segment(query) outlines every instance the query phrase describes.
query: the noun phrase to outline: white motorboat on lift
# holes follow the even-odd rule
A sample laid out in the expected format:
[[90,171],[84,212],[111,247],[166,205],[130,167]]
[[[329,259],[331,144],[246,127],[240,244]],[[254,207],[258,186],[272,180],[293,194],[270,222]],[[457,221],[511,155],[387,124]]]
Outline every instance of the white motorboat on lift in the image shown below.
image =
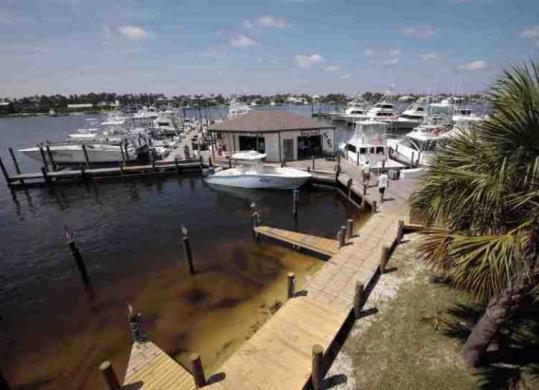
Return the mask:
[[247,152],[239,152],[232,155],[231,159],[239,163],[239,166],[209,174],[204,180],[209,184],[221,185],[235,187],[261,189],[294,189],[300,187],[311,177],[310,173],[298,169],[287,167],[281,167],[263,164],[262,160],[267,156],[263,154],[253,151]]

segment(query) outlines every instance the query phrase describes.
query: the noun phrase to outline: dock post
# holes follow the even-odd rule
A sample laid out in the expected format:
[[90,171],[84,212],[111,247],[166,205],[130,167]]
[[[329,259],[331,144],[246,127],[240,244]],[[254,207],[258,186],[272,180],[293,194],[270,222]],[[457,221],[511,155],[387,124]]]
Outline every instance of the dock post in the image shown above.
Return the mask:
[[338,185],[338,178],[341,172],[341,169],[340,162],[337,166],[336,164],[335,171],[335,184]]
[[230,170],[232,167],[232,160],[229,156],[228,159],[228,166]]
[[359,151],[357,151],[356,160],[356,166],[359,166],[359,159],[360,155]]
[[189,360],[192,372],[193,377],[197,388],[201,388],[206,385],[206,381],[200,356],[198,353],[190,353]]
[[341,248],[345,243],[345,234],[346,228],[345,226],[341,226],[337,234],[337,240],[339,244],[339,248]]
[[90,166],[90,162],[86,146],[85,144],[82,144],[82,148],[86,163],[86,166],[89,170]]
[[297,202],[299,198],[299,190],[295,189],[293,191],[293,213],[294,217],[297,217],[298,213],[297,206]]
[[351,200],[352,188],[353,182],[353,178],[349,178],[347,182],[347,196],[349,202]]
[[0,167],[5,178],[6,182],[8,186],[11,186],[11,178],[10,178],[8,173],[0,156]]
[[347,219],[346,230],[346,240],[349,240],[353,237],[354,233],[354,220],[352,219]]
[[380,271],[380,274],[383,274],[385,272],[385,268],[389,259],[390,255],[390,248],[386,246],[385,245],[382,249],[382,253],[381,254],[379,267]]
[[41,171],[46,184],[49,185],[51,184],[51,180],[47,173],[47,171],[45,167],[41,167]]
[[399,220],[398,223],[398,227],[397,236],[396,240],[397,244],[401,242],[404,234],[404,222],[403,220]]
[[46,159],[45,153],[42,146],[43,145],[39,145],[39,149],[42,159],[45,169],[48,173],[48,170],[49,172],[48,163]]
[[140,342],[138,343],[146,342],[147,338],[142,325],[142,314],[139,312],[135,313],[133,306],[127,302],[128,320],[132,336],[134,342]]
[[257,227],[260,221],[258,212],[253,212],[252,216],[252,220],[253,236],[255,240],[257,240],[259,239],[259,235],[256,231],[256,227]]
[[386,169],[385,168],[386,161],[385,158],[382,162],[382,170]]
[[289,299],[294,297],[295,295],[295,286],[296,278],[295,273],[291,272],[288,273],[287,284],[287,298]]
[[46,148],[47,155],[51,164],[51,167],[53,171],[57,170],[57,166],[54,160],[52,153],[50,149],[50,147],[47,143]]
[[18,174],[20,175],[21,173],[21,171],[17,160],[13,150],[10,146],[9,148],[9,152],[13,161],[14,166],[17,173]]
[[126,160],[124,152],[123,143],[120,143],[120,149],[122,161],[124,164]]
[[314,172],[315,168],[315,157],[313,153],[312,155],[312,169]]
[[175,168],[178,175],[180,174],[180,168],[179,170],[178,160],[176,156],[174,159]]
[[363,196],[366,196],[367,194],[368,185],[367,183],[363,183]]
[[311,379],[314,390],[322,390],[322,367],[323,347],[317,344],[312,347],[312,370]]
[[185,253],[188,261],[189,271],[192,276],[195,272],[195,271],[190,244],[188,236],[188,231],[183,224],[181,228],[182,232],[182,240],[184,248]]
[[71,253],[76,264],[83,282],[87,287],[90,283],[90,279],[88,275],[86,267],[79,250],[77,245],[73,238],[73,233],[68,230],[67,227],[64,227],[66,240]]
[[121,387],[118,381],[118,379],[110,361],[105,361],[100,364],[99,368],[101,372],[107,388],[109,390],[121,390]]
[[410,160],[410,164],[413,169],[414,165],[414,152],[413,150],[411,156]]
[[378,201],[374,200],[372,202],[372,213],[376,213],[377,211],[377,202]]
[[361,309],[364,303],[364,285],[356,281],[354,298],[353,305],[354,316],[357,320],[358,319],[360,315]]

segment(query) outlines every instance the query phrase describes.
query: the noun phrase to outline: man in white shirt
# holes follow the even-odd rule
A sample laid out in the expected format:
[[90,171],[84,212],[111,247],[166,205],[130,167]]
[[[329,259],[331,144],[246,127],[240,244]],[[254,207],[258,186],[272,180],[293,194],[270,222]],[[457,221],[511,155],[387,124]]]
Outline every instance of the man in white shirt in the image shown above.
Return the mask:
[[363,182],[365,184],[369,185],[370,179],[370,166],[369,161],[366,161],[362,168]]
[[387,174],[384,170],[381,175],[378,178],[378,187],[380,195],[380,202],[383,203],[384,199],[384,194],[386,189],[389,185],[389,179]]

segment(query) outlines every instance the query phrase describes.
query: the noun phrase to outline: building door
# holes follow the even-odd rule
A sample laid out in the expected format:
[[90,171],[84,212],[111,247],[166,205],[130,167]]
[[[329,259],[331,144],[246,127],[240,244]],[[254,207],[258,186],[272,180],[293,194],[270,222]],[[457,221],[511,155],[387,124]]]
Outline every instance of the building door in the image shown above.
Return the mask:
[[302,136],[298,137],[298,160],[310,158],[313,156],[315,157],[319,157],[322,155],[322,151],[321,136],[319,135],[315,135],[311,136]]
[[292,139],[284,139],[283,142],[283,160],[286,161],[293,161],[294,159],[294,140]]

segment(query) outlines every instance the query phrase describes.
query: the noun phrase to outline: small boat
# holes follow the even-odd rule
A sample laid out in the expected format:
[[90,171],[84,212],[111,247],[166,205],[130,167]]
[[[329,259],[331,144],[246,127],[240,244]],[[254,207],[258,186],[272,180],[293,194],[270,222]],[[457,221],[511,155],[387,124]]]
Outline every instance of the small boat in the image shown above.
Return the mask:
[[228,114],[228,118],[231,118],[248,113],[248,112],[253,111],[251,107],[245,104],[239,103],[236,99],[232,99],[230,103]]
[[310,173],[301,170],[288,167],[280,167],[263,164],[262,160],[267,156],[263,154],[254,151],[234,153],[230,158],[239,163],[239,166],[210,174],[205,178],[206,183],[211,184],[235,187],[263,189],[294,189],[300,187],[311,177]]
[[369,162],[369,165],[374,168],[379,168],[386,167],[390,169],[389,148],[386,142],[386,136],[388,127],[387,123],[380,121],[368,120],[364,121],[356,122],[354,134],[348,142],[339,145],[339,149],[344,155],[348,159],[355,162],[358,166],[362,166]]

